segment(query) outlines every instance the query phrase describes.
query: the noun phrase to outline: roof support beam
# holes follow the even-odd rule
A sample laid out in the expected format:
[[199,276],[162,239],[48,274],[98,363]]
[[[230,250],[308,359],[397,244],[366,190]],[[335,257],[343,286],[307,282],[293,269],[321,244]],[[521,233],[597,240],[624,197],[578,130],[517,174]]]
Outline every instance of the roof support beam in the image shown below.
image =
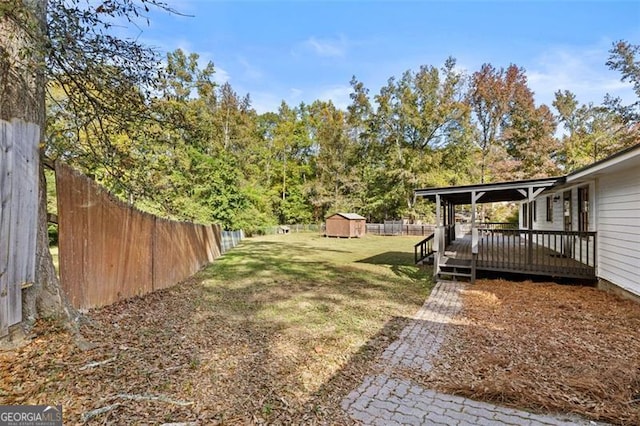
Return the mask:
[[530,187],[529,190],[529,202],[532,202],[539,194],[543,192],[546,188],[542,187],[543,188],[538,188],[534,190],[533,187]]
[[483,192],[478,192],[472,191],[472,204],[474,204],[478,202],[480,198],[486,194],[486,192],[482,191]]

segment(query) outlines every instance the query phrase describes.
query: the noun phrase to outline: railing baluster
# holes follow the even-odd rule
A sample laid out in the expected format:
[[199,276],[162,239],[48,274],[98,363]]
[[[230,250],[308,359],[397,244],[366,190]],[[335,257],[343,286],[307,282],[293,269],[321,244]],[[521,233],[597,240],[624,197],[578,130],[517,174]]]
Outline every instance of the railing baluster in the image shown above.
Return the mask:
[[[595,272],[597,233],[591,232],[534,230],[511,228],[500,224],[485,224],[485,236],[479,240],[478,269],[488,268],[492,270],[528,273],[538,273],[544,275],[595,278]],[[433,243],[434,233],[415,245],[414,256],[416,262],[423,260],[433,253]],[[445,233],[443,237],[448,235],[444,228]]]

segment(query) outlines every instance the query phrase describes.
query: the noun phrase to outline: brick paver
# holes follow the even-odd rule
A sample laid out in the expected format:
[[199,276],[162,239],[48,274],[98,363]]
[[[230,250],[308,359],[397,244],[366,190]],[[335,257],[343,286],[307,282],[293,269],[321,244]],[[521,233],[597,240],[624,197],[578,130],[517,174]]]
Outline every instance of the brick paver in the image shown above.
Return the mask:
[[367,376],[358,388],[349,393],[342,401],[342,408],[354,419],[368,425],[445,425],[450,426],[481,425],[495,425],[499,424],[525,426],[554,425],[593,425],[598,424],[570,415],[540,415],[437,392],[423,387],[402,376],[397,367],[428,372],[446,335],[447,327],[461,307],[460,292],[466,287],[465,283],[438,283],[425,303],[401,333],[399,338],[385,349],[380,360],[381,373],[374,376]]
[[393,366],[399,366],[427,371],[432,367],[431,362],[437,353],[444,339],[447,324],[451,322],[453,318],[461,307],[459,293],[466,286],[462,283],[448,283],[444,285],[440,282],[433,290],[431,295],[414,317],[413,321],[401,333],[400,337],[387,348],[382,355],[382,360]]

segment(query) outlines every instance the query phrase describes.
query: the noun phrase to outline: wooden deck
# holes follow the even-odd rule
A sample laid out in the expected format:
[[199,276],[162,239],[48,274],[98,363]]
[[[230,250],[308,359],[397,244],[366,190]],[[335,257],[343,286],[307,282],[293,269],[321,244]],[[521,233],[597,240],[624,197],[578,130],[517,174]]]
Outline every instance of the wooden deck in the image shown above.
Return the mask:
[[[478,246],[478,255],[476,261],[476,270],[493,271],[500,271],[519,274],[574,278],[595,279],[595,258],[594,254],[595,236],[590,234],[570,235],[548,231],[547,232],[518,230],[500,230],[481,233]],[[445,249],[443,264],[452,266],[471,263],[472,258],[471,249],[471,235],[466,235],[453,241]]]

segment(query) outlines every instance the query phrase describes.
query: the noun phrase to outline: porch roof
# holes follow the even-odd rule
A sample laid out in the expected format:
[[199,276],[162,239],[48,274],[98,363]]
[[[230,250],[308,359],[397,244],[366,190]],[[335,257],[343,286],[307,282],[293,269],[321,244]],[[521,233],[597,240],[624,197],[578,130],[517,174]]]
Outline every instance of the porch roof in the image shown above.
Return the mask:
[[489,203],[507,201],[519,201],[527,198],[529,194],[550,188],[558,184],[564,183],[566,177],[554,177],[548,178],[516,181],[491,183],[472,185],[420,189],[414,190],[414,197],[422,197],[434,202],[438,194],[441,199],[457,205],[465,205],[472,204],[472,194],[481,195],[476,201],[478,203]]

